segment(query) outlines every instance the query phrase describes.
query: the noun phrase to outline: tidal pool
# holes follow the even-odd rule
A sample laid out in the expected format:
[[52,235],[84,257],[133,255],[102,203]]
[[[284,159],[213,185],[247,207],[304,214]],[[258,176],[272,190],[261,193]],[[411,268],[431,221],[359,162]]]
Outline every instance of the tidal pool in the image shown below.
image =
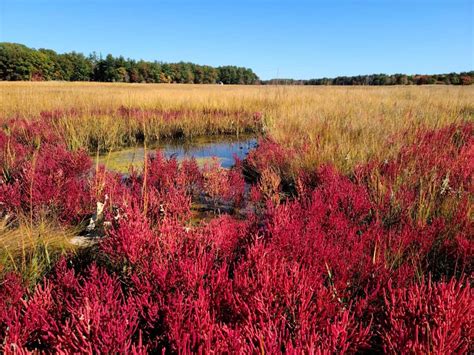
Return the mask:
[[[153,154],[160,149],[166,158],[174,157],[179,161],[188,158],[194,157],[200,166],[215,158],[223,168],[230,168],[234,163],[234,155],[240,159],[244,159],[250,150],[256,147],[257,139],[255,136],[219,136],[215,137],[203,137],[191,140],[165,140],[155,145],[149,146],[146,150],[148,154]],[[145,149],[142,145],[137,147],[114,151],[98,157],[98,163],[105,165],[107,169],[126,174],[131,166],[139,168],[143,165],[145,154]]]

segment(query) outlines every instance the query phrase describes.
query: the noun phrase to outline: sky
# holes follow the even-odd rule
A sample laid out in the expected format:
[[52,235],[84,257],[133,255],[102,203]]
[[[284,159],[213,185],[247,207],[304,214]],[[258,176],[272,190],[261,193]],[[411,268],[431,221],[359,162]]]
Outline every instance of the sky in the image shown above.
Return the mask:
[[138,59],[172,62],[184,61],[215,66],[224,65],[238,65],[252,68],[261,79],[280,78],[303,79],[377,73],[431,74],[474,70],[474,0],[366,0],[354,1],[342,0],[310,1],[288,0],[218,0],[157,0],[153,1],[133,0],[0,0],[0,42],[16,42],[35,48],[49,48],[61,53],[75,50],[87,54],[93,52],[117,55]]

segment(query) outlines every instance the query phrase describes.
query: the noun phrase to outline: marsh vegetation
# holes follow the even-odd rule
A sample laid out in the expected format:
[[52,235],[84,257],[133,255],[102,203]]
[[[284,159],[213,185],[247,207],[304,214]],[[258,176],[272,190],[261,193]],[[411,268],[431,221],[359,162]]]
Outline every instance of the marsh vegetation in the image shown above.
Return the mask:
[[[0,83],[0,218],[0,345],[5,352],[25,351],[66,352],[242,352],[246,353],[309,352],[353,353],[365,351],[443,353],[472,351],[473,303],[470,281],[473,266],[474,86],[323,87],[147,85],[49,82],[45,83]],[[202,140],[225,145],[224,160],[202,161]],[[94,238],[95,243],[78,245],[69,242],[74,237]],[[229,146],[238,159],[229,163]],[[178,147],[169,145],[169,139],[180,142]]]

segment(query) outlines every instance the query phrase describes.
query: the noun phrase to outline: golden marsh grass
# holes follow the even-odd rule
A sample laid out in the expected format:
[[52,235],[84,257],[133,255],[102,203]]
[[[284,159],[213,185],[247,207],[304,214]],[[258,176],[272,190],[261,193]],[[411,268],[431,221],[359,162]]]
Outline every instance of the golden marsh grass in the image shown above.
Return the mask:
[[[57,123],[63,131],[71,148],[83,147],[92,151],[98,149],[111,150],[134,145],[141,135],[150,142],[179,132],[185,136],[227,133],[234,134],[246,129],[257,130],[285,145],[299,149],[304,148],[304,154],[300,154],[294,164],[309,168],[317,164],[330,162],[345,171],[350,171],[355,165],[373,159],[386,159],[396,152],[400,145],[412,141],[418,129],[422,127],[437,128],[465,120],[474,120],[474,86],[322,87],[298,86],[241,86],[97,83],[31,82],[1,82],[0,87],[0,116],[4,120],[8,118],[35,118],[42,112],[63,111]],[[113,113],[121,108],[170,112],[185,112],[170,124],[152,113],[144,119],[122,118]],[[241,112],[244,117],[257,113],[262,117],[260,125],[239,119],[233,120],[231,113]],[[216,109],[223,116],[215,117],[204,114]],[[69,115],[70,110],[79,114]]]
[[60,256],[66,253],[72,252],[78,248],[71,243],[71,238],[78,232],[72,229],[67,229],[56,224],[44,220],[34,224],[29,223],[26,219],[21,219],[15,227],[7,226],[4,222],[0,223],[0,275],[10,271],[15,271],[21,274],[23,278],[34,285],[54,264]]

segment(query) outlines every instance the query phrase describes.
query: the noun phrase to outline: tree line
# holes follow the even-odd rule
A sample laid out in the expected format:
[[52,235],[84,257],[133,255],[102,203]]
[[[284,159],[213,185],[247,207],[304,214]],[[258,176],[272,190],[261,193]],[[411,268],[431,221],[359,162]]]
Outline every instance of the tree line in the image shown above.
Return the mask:
[[323,78],[306,80],[284,79],[273,79],[261,82],[262,84],[273,85],[371,85],[375,86],[380,85],[419,85],[434,84],[457,85],[467,85],[474,84],[474,71],[465,72],[444,74],[424,75],[417,75],[395,74],[391,75],[383,74],[378,74],[351,76],[341,76],[333,78]]
[[127,59],[122,56],[115,57],[110,54],[104,58],[100,55],[93,53],[88,56],[75,52],[60,54],[50,49],[33,49],[21,44],[2,42],[0,46],[0,80],[9,81],[17,81],[28,80],[35,81],[52,80],[75,81],[119,82],[140,83],[180,83],[213,84],[217,83],[230,84],[253,84],[258,82],[259,78],[251,69],[237,66],[225,66],[215,67],[185,62],[173,63]]
[[351,76],[340,76],[333,78],[324,78],[304,80],[284,79],[259,80],[258,76],[249,68],[233,66],[225,66],[215,67],[186,62],[172,63],[127,59],[122,56],[115,57],[109,53],[105,58],[95,53],[86,56],[82,53],[72,52],[60,54],[50,49],[33,49],[21,44],[2,42],[0,46],[0,80],[9,81],[30,80],[34,81],[49,80],[148,83],[152,83],[237,84],[292,85],[420,85],[431,84],[464,85],[474,84],[474,71],[457,73],[426,75],[386,74],[378,74]]

